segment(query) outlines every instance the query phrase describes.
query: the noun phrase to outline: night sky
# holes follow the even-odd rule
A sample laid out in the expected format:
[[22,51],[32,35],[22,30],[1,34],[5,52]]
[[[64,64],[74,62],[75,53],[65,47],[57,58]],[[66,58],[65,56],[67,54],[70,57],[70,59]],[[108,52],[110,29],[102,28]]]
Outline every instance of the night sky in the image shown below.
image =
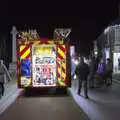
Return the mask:
[[110,1],[104,1],[98,0],[100,1],[93,2],[86,0],[82,0],[78,2],[62,1],[45,1],[45,0],[40,3],[38,1],[34,0],[28,1],[22,0],[10,1],[12,0],[8,1],[4,3],[5,8],[2,5],[2,12],[1,23],[0,33],[7,32],[11,29],[12,25],[16,25],[17,29],[19,30],[27,28],[36,28],[39,32],[40,36],[52,38],[53,34],[54,28],[61,27],[73,28],[70,36],[72,45],[73,44],[78,44],[79,42],[79,47],[81,52],[88,52],[89,49],[92,45],[92,41],[95,40],[100,33],[103,32],[104,28],[113,21],[119,16],[118,9],[118,1],[114,0]]

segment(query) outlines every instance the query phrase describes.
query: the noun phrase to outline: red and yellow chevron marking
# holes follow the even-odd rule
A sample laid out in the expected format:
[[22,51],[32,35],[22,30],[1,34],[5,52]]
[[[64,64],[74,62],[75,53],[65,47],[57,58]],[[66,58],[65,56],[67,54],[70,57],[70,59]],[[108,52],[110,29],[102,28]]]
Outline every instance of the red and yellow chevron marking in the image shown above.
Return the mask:
[[58,61],[57,66],[58,64],[57,68],[57,72],[58,80],[59,85],[64,86],[66,86],[66,82],[65,84],[66,78],[66,50],[65,45],[59,45],[58,48],[58,57],[57,55],[58,59],[57,63]]
[[23,59],[29,59],[30,57],[30,46],[28,45],[22,45],[20,46],[20,50],[19,57],[20,55],[20,60]]

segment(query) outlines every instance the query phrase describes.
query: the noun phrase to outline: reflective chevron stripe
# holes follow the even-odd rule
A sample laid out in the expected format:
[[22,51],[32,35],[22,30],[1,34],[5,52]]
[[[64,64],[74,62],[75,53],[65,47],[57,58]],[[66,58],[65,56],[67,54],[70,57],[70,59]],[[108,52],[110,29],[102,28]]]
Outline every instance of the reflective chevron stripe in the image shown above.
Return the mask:
[[59,45],[58,48],[58,54],[57,59],[57,63],[58,67],[57,65],[57,70],[58,84],[61,86],[66,86],[66,82],[65,84],[66,80],[66,50],[65,45]]
[[20,59],[29,59],[30,57],[30,46],[28,45],[21,45],[20,48],[20,54],[19,52]]

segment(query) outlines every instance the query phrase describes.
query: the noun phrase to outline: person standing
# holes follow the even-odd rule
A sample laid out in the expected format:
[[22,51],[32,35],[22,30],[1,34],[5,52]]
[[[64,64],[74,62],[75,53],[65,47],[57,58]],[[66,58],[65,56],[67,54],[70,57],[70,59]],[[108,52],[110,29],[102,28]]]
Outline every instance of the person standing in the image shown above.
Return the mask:
[[95,57],[91,57],[90,60],[90,64],[89,65],[90,69],[90,73],[88,79],[89,77],[89,87],[92,88],[94,87],[94,76],[96,72],[96,62]]
[[72,59],[71,62],[71,77],[73,81],[74,79],[75,71],[76,67],[76,63],[75,65],[76,60],[74,59]]
[[2,97],[4,94],[4,85],[5,81],[4,78],[4,74],[6,74],[8,76],[9,80],[8,81],[12,80],[11,79],[11,78],[8,72],[6,67],[3,62],[3,60],[0,60],[0,85]]
[[118,70],[120,70],[120,56],[118,59]]
[[110,58],[107,59],[106,68],[105,77],[105,81],[106,85],[111,85],[112,83],[112,70],[113,72],[112,68],[112,64]]
[[80,57],[80,62],[76,68],[75,72],[79,79],[78,90],[77,92],[79,96],[80,95],[82,86],[82,82],[84,85],[84,94],[86,99],[90,98],[88,96],[87,80],[87,79],[89,72],[89,67],[88,66],[84,61],[83,57]]
[[102,57],[98,65],[97,73],[99,74],[103,81],[104,81],[105,77],[105,73],[106,69],[105,64],[103,59]]

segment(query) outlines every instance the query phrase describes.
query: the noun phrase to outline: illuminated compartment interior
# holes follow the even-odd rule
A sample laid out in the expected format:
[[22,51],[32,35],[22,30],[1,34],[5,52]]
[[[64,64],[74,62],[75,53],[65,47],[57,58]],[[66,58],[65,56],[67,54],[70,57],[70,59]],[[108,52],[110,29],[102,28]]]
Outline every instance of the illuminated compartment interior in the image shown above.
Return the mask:
[[40,44],[37,45],[32,47],[32,83],[33,87],[46,86],[56,86],[56,46],[54,45],[38,45]]

